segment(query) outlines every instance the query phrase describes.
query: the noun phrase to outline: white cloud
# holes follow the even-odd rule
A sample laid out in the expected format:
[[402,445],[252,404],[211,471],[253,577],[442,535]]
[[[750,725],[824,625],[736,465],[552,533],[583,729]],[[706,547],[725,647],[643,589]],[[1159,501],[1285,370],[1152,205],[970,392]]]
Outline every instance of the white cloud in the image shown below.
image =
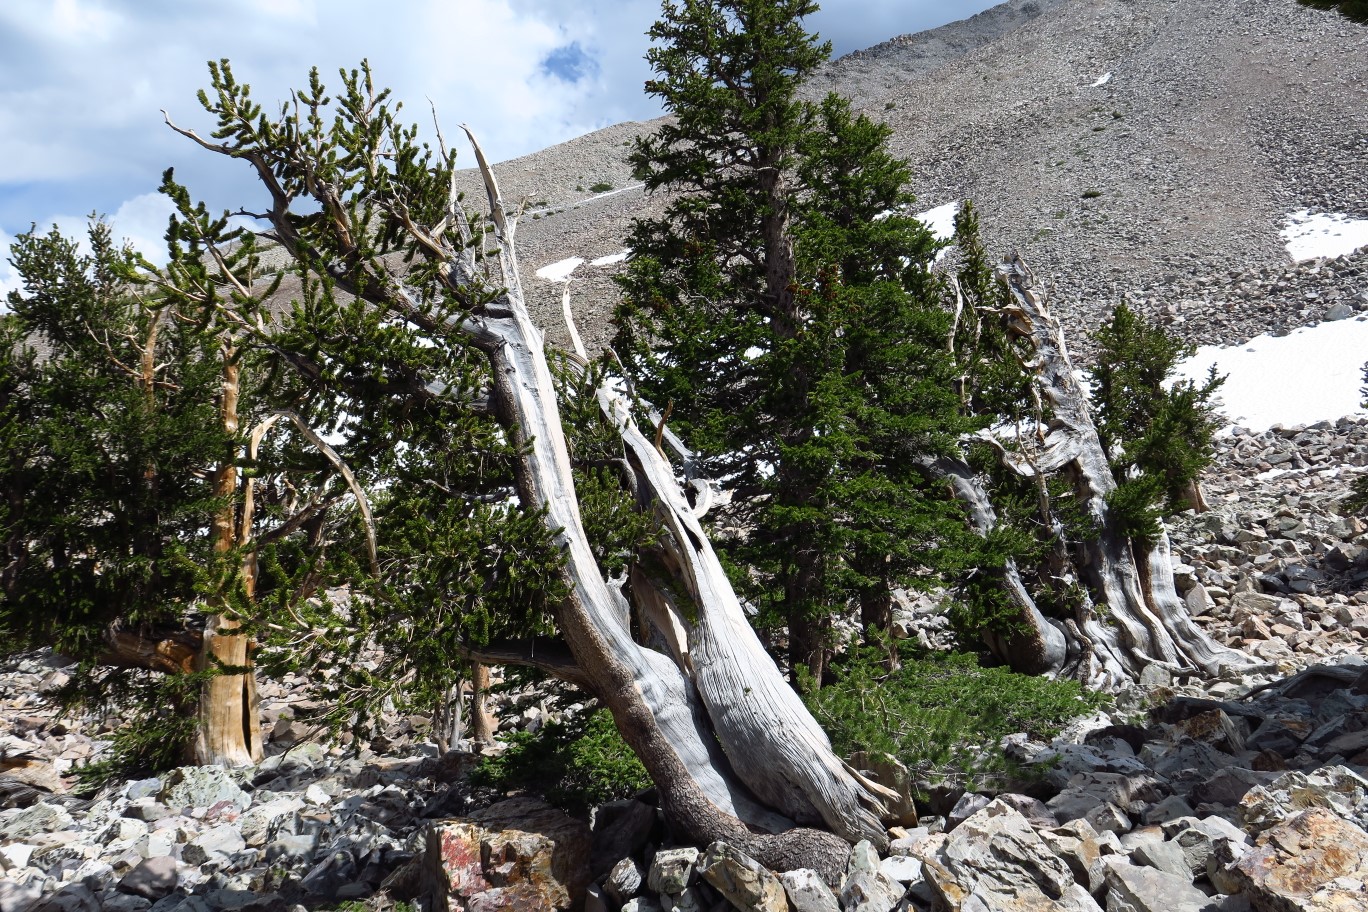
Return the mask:
[[175,208],[166,197],[159,193],[146,193],[130,199],[120,206],[109,219],[114,239],[120,242],[126,242],[152,262],[163,265],[167,258],[165,235],[169,219]]
[[[255,182],[248,169],[195,149],[162,125],[159,109],[167,108],[179,122],[207,132],[213,126],[195,100],[195,91],[208,83],[204,61],[227,57],[269,113],[317,65],[329,86],[337,86],[337,70],[370,59],[379,84],[393,87],[410,118],[428,128],[431,98],[451,137],[458,123],[469,123],[495,161],[520,155],[611,123],[656,116],[656,103],[644,96],[646,32],[661,10],[658,0],[398,0],[382,13],[368,0],[246,0],[229,4],[192,0],[0,0],[0,224],[14,234],[43,212],[110,211],[157,188],[163,168],[174,165],[181,180],[215,207],[234,207],[255,199]],[[990,0],[931,3],[925,0],[833,0],[809,25],[834,39],[839,53],[983,9]]]

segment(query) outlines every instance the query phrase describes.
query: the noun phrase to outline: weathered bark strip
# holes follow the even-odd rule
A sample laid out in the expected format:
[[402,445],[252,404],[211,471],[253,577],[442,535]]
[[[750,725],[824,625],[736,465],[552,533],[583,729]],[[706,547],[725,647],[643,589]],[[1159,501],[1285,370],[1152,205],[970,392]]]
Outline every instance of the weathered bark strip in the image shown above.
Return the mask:
[[[193,748],[195,762],[201,765],[248,766],[260,761],[264,755],[255,715],[256,695],[247,635],[235,632],[242,625],[235,617],[222,611],[209,615],[195,670],[215,672],[202,686],[199,707],[199,723]],[[237,492],[238,476],[236,465],[230,460],[217,469],[213,493],[225,502],[212,521],[213,548],[216,554],[228,554],[239,545],[239,536],[233,502]],[[219,415],[224,431],[235,436],[239,429],[238,408],[240,382],[237,347],[224,344]]]
[[[1060,674],[1065,668],[1070,652],[1064,625],[1043,616],[1022,580],[1015,560],[1008,559],[1002,568],[981,568],[979,572],[1000,573],[1002,586],[1011,604],[1016,607],[1023,632],[1006,635],[988,635],[985,639],[990,651],[1015,671],[1026,674]],[[987,536],[997,525],[997,517],[987,493],[975,473],[963,460],[942,457],[922,461],[923,468],[929,476],[946,481],[965,510],[971,526],[980,536]]]
[[605,386],[599,400],[618,428],[631,460],[638,468],[644,489],[654,496],[658,513],[670,535],[670,547],[686,589],[699,613],[689,642],[695,680],[718,737],[742,780],[766,803],[801,822],[824,822],[834,831],[854,841],[866,838],[877,844],[887,839],[880,821],[891,794],[860,777],[833,753],[829,740],[785,681],[753,630],[718,559],[674,475],[673,468],[633,422],[625,398]]
[[1130,540],[1112,522],[1106,498],[1117,486],[1064,342],[1062,330],[1033,286],[1032,274],[1020,257],[1014,255],[999,267],[998,276],[1011,295],[1004,314],[1010,332],[1028,342],[1034,354],[1024,365],[1033,375],[1040,395],[1049,408],[1049,424],[1029,458],[1004,451],[1005,463],[1025,477],[1062,472],[1068,476],[1096,531],[1096,537],[1083,545],[1073,561],[1080,574],[1107,607],[1107,624],[1102,624],[1095,611],[1088,611],[1077,626],[1081,635],[1080,665],[1072,673],[1093,684],[1112,685],[1137,678],[1146,665],[1159,665],[1175,672],[1218,674],[1225,668],[1250,664],[1249,656],[1216,644],[1192,622],[1173,585],[1166,533],[1147,554],[1137,555]]

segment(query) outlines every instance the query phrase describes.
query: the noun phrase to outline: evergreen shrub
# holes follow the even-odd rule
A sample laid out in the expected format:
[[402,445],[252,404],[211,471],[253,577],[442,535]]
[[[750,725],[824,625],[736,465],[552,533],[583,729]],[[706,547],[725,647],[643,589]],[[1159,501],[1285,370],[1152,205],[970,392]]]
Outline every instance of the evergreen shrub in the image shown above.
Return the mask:
[[870,647],[853,650],[834,666],[835,682],[808,696],[808,706],[830,736],[838,755],[847,756],[857,751],[893,755],[921,782],[953,784],[971,789],[999,785],[1023,775],[999,747],[1003,737],[1020,731],[1042,741],[1051,738],[1070,720],[1103,706],[1107,698],[1074,682],[1017,674],[1004,667],[984,667],[975,655],[964,653],[928,653],[908,641],[897,645],[902,667],[888,671],[888,648]]
[[485,757],[472,773],[471,784],[504,791],[521,790],[540,795],[547,801],[571,814],[582,815],[592,808],[606,802],[632,796],[650,787],[652,783],[644,767],[620,736],[607,709],[598,708],[566,713],[560,720],[551,722],[535,732],[517,732],[509,737],[507,747],[501,755]]

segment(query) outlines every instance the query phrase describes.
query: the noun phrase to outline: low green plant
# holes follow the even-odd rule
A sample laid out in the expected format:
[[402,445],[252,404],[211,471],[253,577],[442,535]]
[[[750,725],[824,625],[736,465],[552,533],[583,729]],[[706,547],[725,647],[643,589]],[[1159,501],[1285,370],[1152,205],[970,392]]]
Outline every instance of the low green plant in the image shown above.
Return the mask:
[[109,668],[81,668],[69,683],[53,695],[67,711],[77,708],[138,720],[135,725],[118,725],[109,736],[109,747],[104,757],[76,768],[77,792],[84,794],[94,792],[112,782],[158,774],[187,763],[197,728],[196,698],[211,672],[171,675]]
[[1083,689],[1078,683],[1017,674],[1003,667],[984,667],[975,655],[963,653],[927,653],[907,641],[896,645],[902,667],[888,671],[888,645],[853,650],[833,665],[835,682],[806,697],[810,710],[827,731],[838,754],[845,756],[857,751],[894,755],[921,781],[946,782],[971,788],[991,786],[1024,776],[998,745],[1004,736],[1022,731],[1037,739],[1049,739],[1070,720],[1098,708],[1107,701],[1103,695]]
[[595,193],[601,193],[613,190],[614,188],[613,184],[601,181],[590,186],[589,191]]
[[514,733],[502,755],[485,757],[470,776],[472,784],[506,791],[521,790],[539,794],[549,802],[572,814],[582,814],[601,803],[631,796],[651,786],[651,781],[640,761],[621,738],[611,716],[605,708],[568,712],[561,720],[549,723],[537,731]]

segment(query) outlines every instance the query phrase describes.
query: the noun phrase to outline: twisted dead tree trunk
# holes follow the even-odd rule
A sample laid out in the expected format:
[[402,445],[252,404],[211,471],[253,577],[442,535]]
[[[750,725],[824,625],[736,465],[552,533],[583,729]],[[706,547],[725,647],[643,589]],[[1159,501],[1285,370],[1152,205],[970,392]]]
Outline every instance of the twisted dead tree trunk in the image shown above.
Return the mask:
[[[188,130],[172,127],[207,149],[250,162],[271,195],[272,236],[299,262],[325,271],[338,287],[430,333],[466,340],[487,359],[493,410],[519,454],[513,468],[521,508],[542,515],[562,552],[568,595],[554,612],[563,643],[559,650],[539,646],[520,655],[509,648],[470,653],[472,661],[527,661],[585,689],[604,704],[659,789],[663,809],[680,837],[700,844],[724,838],[775,870],[813,866],[832,879],[842,873],[850,842],[864,838],[882,846],[888,837],[881,821],[892,793],[858,774],[833,753],[829,740],[785,681],[754,633],[670,463],[636,425],[624,394],[610,382],[598,391],[600,405],[618,430],[640,503],[656,511],[668,534],[660,547],[668,579],[655,579],[638,567],[631,584],[604,579],[583,524],[566,440],[543,340],[524,303],[514,245],[515,221],[506,212],[494,175],[471,137],[487,194],[498,269],[494,282],[482,275],[479,247],[452,181],[451,192],[434,224],[420,224],[393,183],[363,199],[382,208],[393,229],[464,309],[456,314],[435,311],[373,252],[359,250],[354,231],[366,230],[338,182],[320,178],[317,170],[333,164],[287,124],[269,145],[245,127],[236,143],[209,142]],[[298,193],[319,207],[338,243],[326,254],[300,233],[292,205]],[[656,635],[642,638],[672,643],[668,654],[643,645],[633,636],[633,600]],[[377,141],[362,166],[377,175],[387,154]],[[394,139],[384,124],[361,123],[365,135]],[[357,117],[385,117],[383,109],[356,104]],[[824,825],[830,833],[794,824]]]
[[[1037,608],[1014,566],[1005,568],[1004,580],[1025,632],[1009,638],[990,637],[989,646],[1004,660],[1023,669],[1073,676],[1093,686],[1114,687],[1137,679],[1146,666],[1160,666],[1174,673],[1220,674],[1223,669],[1252,663],[1248,656],[1217,644],[1193,622],[1174,586],[1167,535],[1162,530],[1154,547],[1141,552],[1112,518],[1107,498],[1117,485],[1089,411],[1087,398],[1070,361],[1060,325],[1047,308],[1024,261],[1014,254],[999,267],[998,277],[1011,295],[1002,315],[1010,334],[1027,343],[1031,355],[1022,362],[1033,378],[1046,422],[1019,452],[996,445],[1004,464],[1022,477],[1035,480],[1057,475],[1068,478],[1095,532],[1067,558],[1084,594],[1073,618],[1061,621],[1047,619]],[[935,469],[952,482],[980,532],[991,528],[996,521],[984,491],[973,477],[947,459]]]
[[[627,597],[603,578],[582,523],[566,442],[541,332],[533,325],[523,300],[514,247],[514,223],[505,213],[494,175],[471,137],[486,185],[505,288],[494,311],[467,319],[464,329],[491,361],[496,408],[525,454],[515,470],[520,497],[526,509],[543,509],[567,557],[566,572],[572,594],[558,610],[558,623],[583,681],[608,708],[658,786],[667,815],[686,838],[700,842],[724,837],[753,852],[760,861],[780,869],[843,856],[846,849],[822,832],[787,828],[787,820],[824,824],[845,839],[885,843],[883,789],[863,779],[833,754],[828,740],[761,646],[670,465],[633,420],[626,398],[610,384],[599,389],[600,404],[616,425],[637,480],[638,496],[653,504],[670,534],[666,548],[676,569],[675,591],[691,599],[699,621],[690,629],[671,595],[658,587],[651,600],[671,615],[670,628],[688,632],[688,655],[667,656],[638,644],[632,637]],[[741,822],[780,833],[766,836],[754,833]]]

